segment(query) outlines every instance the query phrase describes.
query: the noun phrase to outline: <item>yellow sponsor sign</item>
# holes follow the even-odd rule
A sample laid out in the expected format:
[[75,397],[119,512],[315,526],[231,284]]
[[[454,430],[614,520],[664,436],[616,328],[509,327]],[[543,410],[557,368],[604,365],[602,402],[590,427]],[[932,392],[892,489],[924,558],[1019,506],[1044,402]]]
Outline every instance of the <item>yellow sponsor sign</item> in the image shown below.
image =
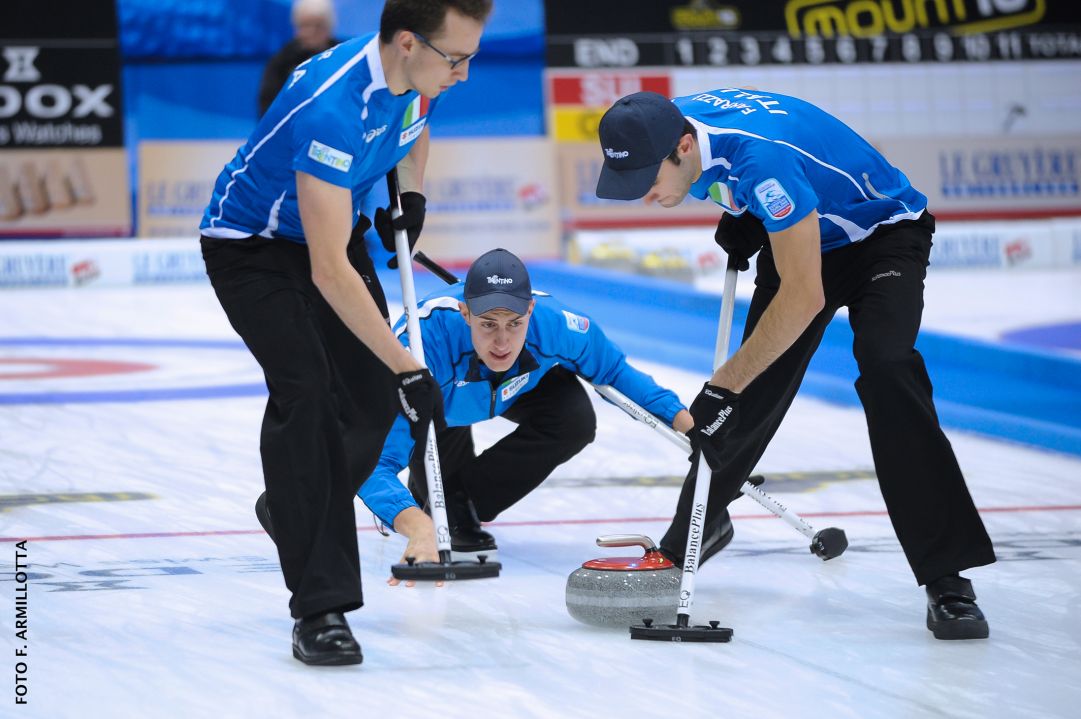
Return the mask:
[[944,29],[956,35],[995,32],[1035,24],[1044,17],[1047,0],[923,0],[788,0],[784,12],[788,32],[791,37],[816,36],[826,37],[847,36],[859,38],[874,37],[886,34],[902,34],[925,29]]
[[670,16],[673,27],[680,30],[709,30],[732,29],[739,26],[741,18],[740,9],[732,5],[717,5],[709,0],[695,0],[684,6],[678,6],[671,9]]
[[550,125],[554,139],[561,142],[594,142],[598,140],[598,127],[600,120],[607,108],[600,108],[577,106],[556,106],[550,110]]

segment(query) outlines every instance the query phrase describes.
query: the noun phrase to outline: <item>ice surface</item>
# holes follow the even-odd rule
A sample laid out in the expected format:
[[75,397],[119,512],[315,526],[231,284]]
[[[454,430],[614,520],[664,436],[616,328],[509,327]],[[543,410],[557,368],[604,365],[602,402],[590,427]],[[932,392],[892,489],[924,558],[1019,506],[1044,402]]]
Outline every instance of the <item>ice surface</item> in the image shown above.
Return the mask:
[[[359,500],[356,507],[367,603],[349,618],[366,656],[362,667],[309,668],[291,658],[287,596],[272,547],[251,511],[262,484],[257,442],[263,400],[257,396],[215,396],[215,388],[258,385],[260,373],[243,349],[200,347],[196,341],[234,338],[208,285],[164,288],[18,291],[1,294],[0,338],[189,339],[192,346],[0,344],[0,359],[59,357],[153,363],[155,370],[101,378],[5,379],[13,370],[0,363],[0,395],[130,389],[209,388],[202,399],[0,404],[1,578],[0,649],[8,658],[9,694],[0,717],[669,717],[681,714],[735,717],[1075,717],[1081,694],[1081,460],[954,431],[949,433],[999,554],[999,563],[969,572],[992,627],[989,641],[937,642],[924,627],[924,600],[897,545],[874,480],[769,479],[764,487],[817,527],[843,526],[851,544],[844,557],[825,563],[809,554],[805,538],[746,498],[732,506],[736,538],[698,577],[693,620],[716,619],[736,632],[730,644],[685,645],[629,641],[626,631],[589,628],[569,618],[563,605],[566,576],[586,559],[629,551],[596,548],[595,536],[616,533],[662,534],[679,489],[666,479],[684,474],[687,461],[667,441],[600,402],[598,440],[531,495],[492,524],[504,570],[500,579],[407,589],[384,584],[405,543],[378,535]],[[768,474],[872,469],[862,412],[798,398],[758,469]],[[27,706],[14,706],[15,624],[14,540],[26,539],[28,576]],[[643,361],[640,365],[688,401],[703,378]],[[479,444],[494,441],[510,425],[498,419],[478,428]]]

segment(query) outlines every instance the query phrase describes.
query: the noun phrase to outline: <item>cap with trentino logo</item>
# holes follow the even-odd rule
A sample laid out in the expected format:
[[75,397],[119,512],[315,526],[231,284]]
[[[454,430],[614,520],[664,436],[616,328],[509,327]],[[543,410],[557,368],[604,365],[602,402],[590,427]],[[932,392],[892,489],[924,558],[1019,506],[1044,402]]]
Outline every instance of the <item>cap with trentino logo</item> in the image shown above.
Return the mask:
[[635,200],[645,196],[655,180],[661,164],[676,147],[683,133],[684,116],[668,98],[653,92],[639,92],[621,98],[603,115],[599,124],[599,136],[604,159],[596,191],[597,196],[604,199]]
[[495,309],[505,309],[520,315],[527,314],[532,299],[531,284],[528,274],[520,259],[507,250],[500,248],[487,252],[472,263],[466,276],[463,295],[470,312],[475,315],[480,315]]

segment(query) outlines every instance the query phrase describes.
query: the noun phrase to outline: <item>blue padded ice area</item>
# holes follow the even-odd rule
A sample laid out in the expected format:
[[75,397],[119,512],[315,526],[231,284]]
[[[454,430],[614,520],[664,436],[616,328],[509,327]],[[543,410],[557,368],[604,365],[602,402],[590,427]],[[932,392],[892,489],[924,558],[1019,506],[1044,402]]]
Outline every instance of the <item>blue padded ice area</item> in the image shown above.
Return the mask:
[[[923,331],[917,343],[931,374],[938,412],[943,425],[1081,456],[1081,360],[1036,350]],[[677,283],[550,261],[529,263],[534,288],[555,294],[559,300],[591,316],[630,355],[708,375],[711,366],[721,298]],[[859,373],[851,353],[852,333],[844,316],[830,324],[802,385],[802,393],[844,405],[859,405],[853,384]],[[733,351],[742,336],[748,302],[737,299],[733,323]],[[417,272],[417,291],[421,296],[438,288],[443,283],[425,272]],[[400,298],[397,276],[387,275],[382,280],[389,297]]]

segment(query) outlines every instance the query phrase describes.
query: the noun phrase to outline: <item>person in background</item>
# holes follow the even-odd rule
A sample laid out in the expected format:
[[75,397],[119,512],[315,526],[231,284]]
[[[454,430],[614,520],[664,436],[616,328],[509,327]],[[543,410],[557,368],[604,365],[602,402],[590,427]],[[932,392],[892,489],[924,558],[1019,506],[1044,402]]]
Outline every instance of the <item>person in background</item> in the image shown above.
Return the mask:
[[291,22],[294,29],[294,37],[269,59],[264,69],[259,88],[258,99],[259,117],[263,116],[298,64],[342,42],[333,36],[337,18],[332,0],[294,0],[291,12]]

